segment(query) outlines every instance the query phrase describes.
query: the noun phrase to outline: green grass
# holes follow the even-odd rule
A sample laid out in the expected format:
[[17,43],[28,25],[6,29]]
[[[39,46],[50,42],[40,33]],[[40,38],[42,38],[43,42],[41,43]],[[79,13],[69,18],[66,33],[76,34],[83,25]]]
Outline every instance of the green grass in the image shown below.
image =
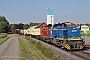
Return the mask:
[[[32,42],[28,40],[27,41],[25,37],[21,37],[19,38],[20,46],[20,52],[21,50],[20,54],[21,56],[20,60],[48,60],[48,58],[46,58],[35,46],[31,43]],[[22,58],[23,57],[25,58]]]
[[39,42],[37,42],[29,38],[23,37],[25,38],[19,38],[20,43],[21,57],[26,57],[24,58],[19,59],[22,60],[65,60],[65,59],[56,54],[52,51],[49,49],[45,47]]
[[0,34],[0,46],[2,44],[10,38],[10,37],[6,35],[8,34],[3,35],[5,34],[1,35],[3,34]]
[[35,47],[36,45],[36,48],[40,50],[45,56],[51,60],[65,60],[63,58],[56,54],[51,50],[42,45],[40,42],[37,42],[31,39],[29,39],[32,43]]
[[[23,42],[21,38],[19,38],[20,46],[20,53],[21,57],[20,60],[29,60],[31,58],[33,60],[31,57],[31,53],[27,47],[25,47],[27,46],[23,44],[25,44],[24,40]],[[22,59],[22,57],[23,57],[23,58]]]

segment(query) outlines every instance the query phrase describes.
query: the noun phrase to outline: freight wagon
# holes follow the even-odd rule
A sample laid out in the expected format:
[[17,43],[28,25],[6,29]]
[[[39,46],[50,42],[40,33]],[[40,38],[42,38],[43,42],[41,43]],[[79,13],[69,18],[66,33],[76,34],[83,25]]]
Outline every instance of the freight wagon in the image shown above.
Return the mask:
[[31,37],[35,37],[36,38],[40,36],[41,34],[41,29],[39,28],[29,28],[28,30],[27,28],[28,35]]
[[41,34],[40,39],[46,41],[46,42],[50,42],[49,38],[50,34],[50,33],[52,26],[50,23],[49,25],[45,26],[42,30],[42,36]]
[[41,38],[43,31],[42,29],[46,26],[48,25],[44,22],[43,23],[39,23],[38,25],[33,28],[29,28],[27,29],[28,35],[31,35],[29,36],[34,37],[38,39],[42,39]]

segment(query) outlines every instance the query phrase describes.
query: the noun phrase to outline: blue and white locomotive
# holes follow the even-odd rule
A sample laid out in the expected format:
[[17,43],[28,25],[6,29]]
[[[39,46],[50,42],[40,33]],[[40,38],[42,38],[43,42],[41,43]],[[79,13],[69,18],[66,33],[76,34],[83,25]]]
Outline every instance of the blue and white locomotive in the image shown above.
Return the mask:
[[66,27],[68,26],[64,23],[60,24],[56,24],[52,26],[54,27],[52,27],[49,39],[51,43],[53,43],[63,48],[65,48],[69,50],[78,49],[83,49],[84,47],[84,42],[85,44],[84,38],[83,40],[80,36],[80,28],[76,27]]

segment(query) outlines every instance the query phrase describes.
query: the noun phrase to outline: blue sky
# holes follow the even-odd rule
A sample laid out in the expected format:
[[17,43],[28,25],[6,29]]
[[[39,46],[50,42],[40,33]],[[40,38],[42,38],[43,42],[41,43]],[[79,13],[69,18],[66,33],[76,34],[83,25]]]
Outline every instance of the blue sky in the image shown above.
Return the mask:
[[90,0],[0,0],[0,14],[1,16],[5,16],[10,23],[23,23],[38,22],[46,22],[46,15],[47,9],[48,7],[53,9],[55,18],[55,23],[69,21],[69,22],[78,23],[90,23]]

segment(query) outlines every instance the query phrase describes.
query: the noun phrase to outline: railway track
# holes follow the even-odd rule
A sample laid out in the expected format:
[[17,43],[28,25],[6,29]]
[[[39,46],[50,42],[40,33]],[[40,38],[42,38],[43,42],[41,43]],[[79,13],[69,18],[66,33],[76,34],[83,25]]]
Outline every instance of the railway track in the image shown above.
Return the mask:
[[[59,48],[60,49],[66,52],[67,52],[82,59],[81,60],[90,60],[90,53],[88,53],[88,51],[87,52],[85,52],[86,50],[85,51],[82,51],[83,50],[69,51],[64,49],[64,50],[62,48]],[[89,49],[90,48],[90,46],[88,45],[87,49]],[[52,46],[56,47],[55,45]],[[58,48],[58,47],[57,47]]]
[[86,48],[90,49],[90,45],[85,45]]
[[71,54],[83,59],[84,60],[90,60],[90,53],[89,53],[82,51],[73,51],[75,52],[69,51],[70,54],[71,52]]
[[[82,59],[80,60],[90,60],[90,54],[89,52],[88,54],[87,48],[88,49],[90,49],[90,45],[87,45],[86,48],[86,50],[83,51],[82,50],[70,51],[64,50],[60,48],[62,50],[66,52],[70,52],[69,53],[78,57]],[[54,46],[56,47],[57,46],[53,45]],[[87,51],[86,53],[85,51],[86,51]],[[58,48],[59,47],[57,47],[57,48]]]
[[[61,48],[55,45],[49,44],[60,49],[61,50],[66,51],[64,52],[69,52],[69,53],[78,57],[82,59],[83,60],[90,60],[90,53],[86,52],[85,52],[82,50],[70,51],[68,51],[64,49],[64,50]],[[86,45],[85,50],[86,51],[88,49],[90,49],[90,45]]]
[[[67,51],[68,50],[63,49],[55,45],[52,44],[49,44],[41,40],[35,39],[35,40],[38,40],[40,42],[40,41],[43,42],[42,44],[46,43],[45,44],[48,44],[48,45],[43,45],[51,49],[52,50],[56,53],[58,54],[61,55],[67,58],[68,57],[69,59],[66,60],[90,60],[90,53],[85,52],[81,50],[78,50],[78,51]],[[49,47],[48,45],[50,45]],[[50,46],[52,46],[51,48]],[[53,48],[54,46],[55,48]],[[62,52],[60,52],[61,50]],[[88,47],[89,48],[89,47]],[[64,56],[65,55],[65,56]]]

